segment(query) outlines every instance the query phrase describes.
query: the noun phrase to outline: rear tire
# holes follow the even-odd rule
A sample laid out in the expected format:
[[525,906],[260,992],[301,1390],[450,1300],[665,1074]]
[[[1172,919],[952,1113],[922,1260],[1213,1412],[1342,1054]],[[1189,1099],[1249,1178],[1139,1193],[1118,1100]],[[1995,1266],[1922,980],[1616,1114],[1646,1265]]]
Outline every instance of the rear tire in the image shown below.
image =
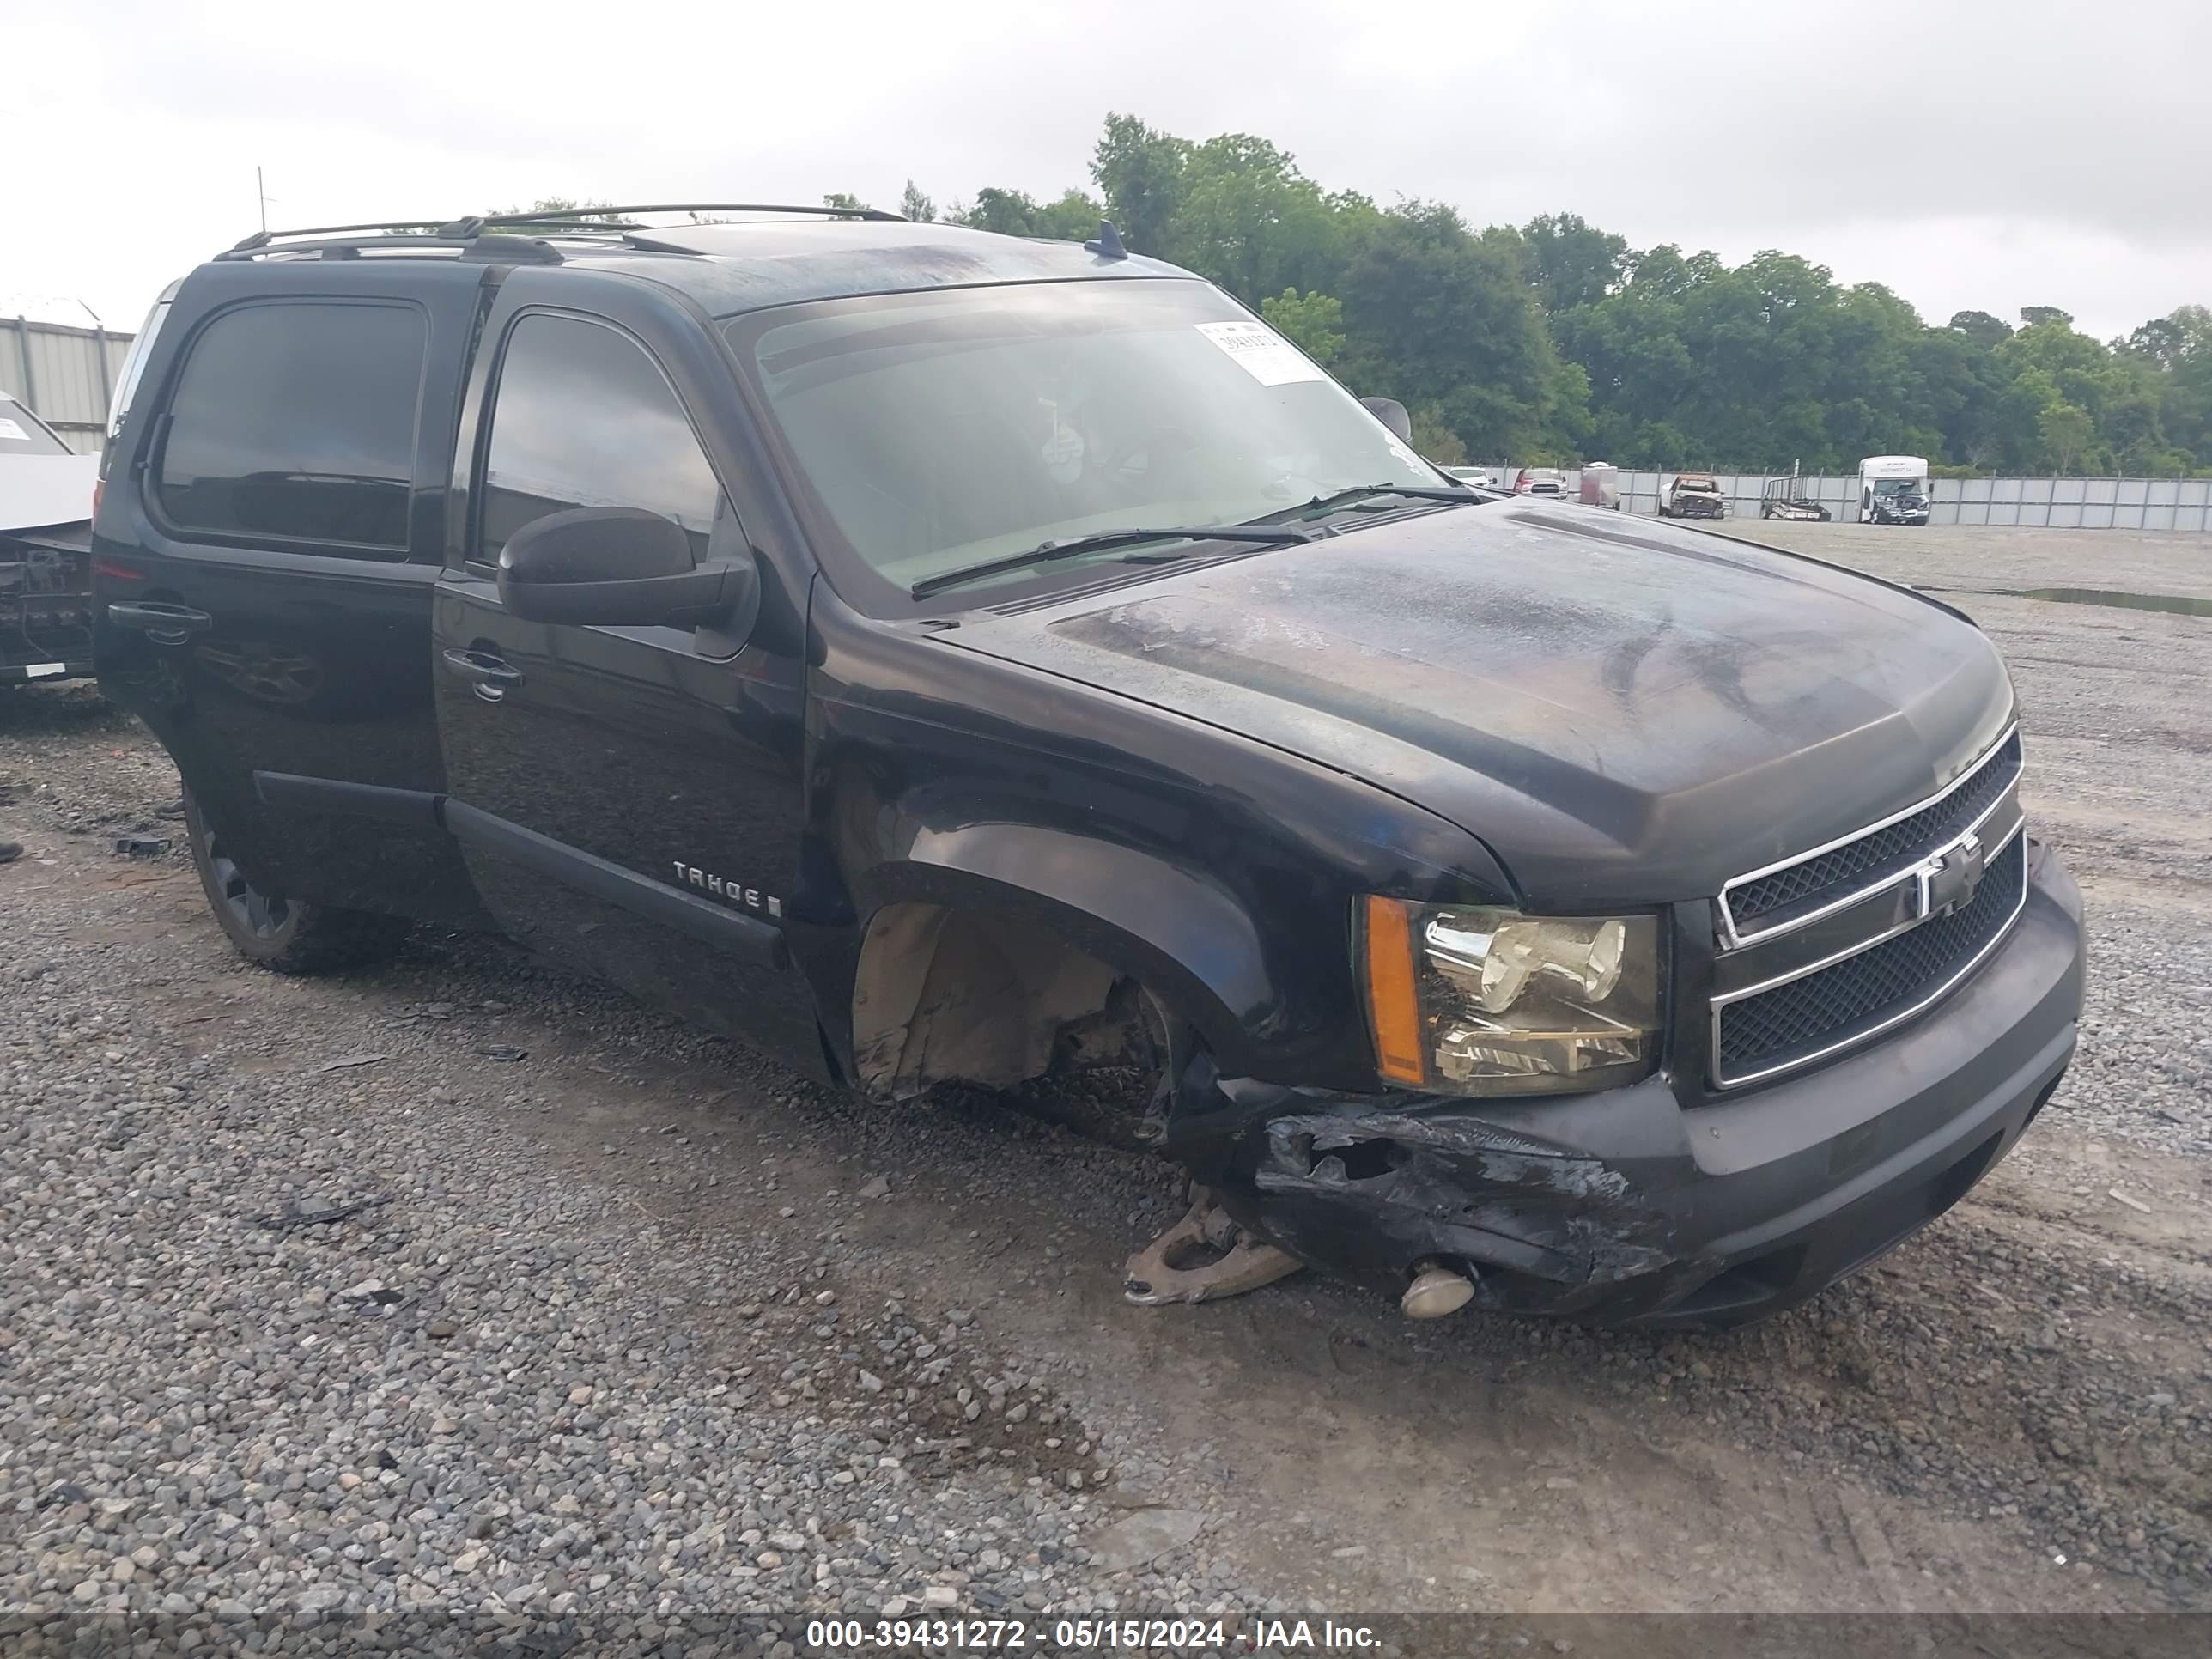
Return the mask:
[[185,819],[195,867],[216,920],[240,954],[263,967],[287,975],[310,975],[333,973],[382,961],[398,951],[410,927],[401,918],[306,903],[259,890],[227,854],[219,836],[206,823],[189,789],[184,794]]

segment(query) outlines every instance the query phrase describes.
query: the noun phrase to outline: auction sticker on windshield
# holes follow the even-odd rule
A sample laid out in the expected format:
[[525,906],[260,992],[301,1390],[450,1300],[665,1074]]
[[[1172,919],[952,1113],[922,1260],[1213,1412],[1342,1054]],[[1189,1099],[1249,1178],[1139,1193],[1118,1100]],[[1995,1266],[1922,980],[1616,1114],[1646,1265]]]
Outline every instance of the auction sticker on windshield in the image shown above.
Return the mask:
[[1264,386],[1325,380],[1324,371],[1261,324],[1240,321],[1200,323],[1193,326]]

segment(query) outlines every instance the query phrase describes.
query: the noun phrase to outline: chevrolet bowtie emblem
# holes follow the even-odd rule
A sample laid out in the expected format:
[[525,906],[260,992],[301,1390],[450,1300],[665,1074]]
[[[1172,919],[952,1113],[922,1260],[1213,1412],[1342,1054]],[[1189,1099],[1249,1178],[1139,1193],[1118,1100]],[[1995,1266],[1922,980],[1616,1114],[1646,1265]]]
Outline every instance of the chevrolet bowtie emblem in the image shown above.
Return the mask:
[[1947,914],[1970,902],[1977,889],[1984,870],[1984,848],[1978,837],[1971,833],[1925,861],[1915,869],[1918,901],[1918,914],[1923,918]]

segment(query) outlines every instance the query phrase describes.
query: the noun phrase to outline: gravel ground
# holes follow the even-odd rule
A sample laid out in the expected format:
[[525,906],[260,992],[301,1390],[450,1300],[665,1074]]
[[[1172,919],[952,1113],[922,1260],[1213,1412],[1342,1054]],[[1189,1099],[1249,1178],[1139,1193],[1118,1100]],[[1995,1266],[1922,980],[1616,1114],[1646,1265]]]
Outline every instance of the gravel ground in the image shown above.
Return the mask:
[[[1607,1334],[1474,1316],[1411,1327],[1376,1299],[1304,1276],[1224,1305],[1146,1312],[1119,1300],[1118,1263],[1180,1207],[1172,1174],[977,1098],[890,1112],[866,1108],[483,940],[428,938],[379,971],[310,983],[258,973],[228,951],[180,856],[118,857],[115,834],[173,835],[173,772],[148,737],[80,687],[0,697],[0,836],[28,849],[1,873],[0,1618],[106,1611],[308,1620],[337,1609],[592,1617],[606,1646],[647,1650],[686,1615],[1155,1611],[2133,1610],[2212,1607],[2212,719],[2203,619],[1992,597],[1986,589],[2060,584],[2212,592],[2212,538],[1805,527],[1791,542],[1957,593],[2012,659],[2028,718],[2031,811],[2084,878],[2098,951],[2083,1059],[2027,1145],[1944,1221],[1814,1306],[1731,1338]],[[752,1616],[735,1643],[788,1651],[800,1627]]]

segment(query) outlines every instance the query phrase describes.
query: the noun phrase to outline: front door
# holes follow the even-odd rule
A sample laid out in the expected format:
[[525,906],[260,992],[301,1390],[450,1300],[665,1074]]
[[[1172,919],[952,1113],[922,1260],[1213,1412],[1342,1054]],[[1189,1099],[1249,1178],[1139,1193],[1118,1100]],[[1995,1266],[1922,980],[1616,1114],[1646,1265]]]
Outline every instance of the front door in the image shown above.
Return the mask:
[[533,302],[531,272],[510,277],[486,336],[496,355],[475,392],[474,464],[461,543],[436,593],[434,649],[439,720],[450,793],[444,816],[489,906],[508,932],[541,952],[581,965],[698,1022],[754,1042],[818,1075],[825,1069],[811,997],[782,945],[786,897],[795,890],[802,800],[803,669],[798,638],[785,638],[773,617],[742,641],[706,628],[579,626],[526,622],[505,610],[492,577],[502,543],[533,519],[571,507],[621,506],[661,513],[690,533],[697,558],[743,548],[744,535],[683,392],[649,341],[660,318],[642,301],[633,316],[588,314]]

